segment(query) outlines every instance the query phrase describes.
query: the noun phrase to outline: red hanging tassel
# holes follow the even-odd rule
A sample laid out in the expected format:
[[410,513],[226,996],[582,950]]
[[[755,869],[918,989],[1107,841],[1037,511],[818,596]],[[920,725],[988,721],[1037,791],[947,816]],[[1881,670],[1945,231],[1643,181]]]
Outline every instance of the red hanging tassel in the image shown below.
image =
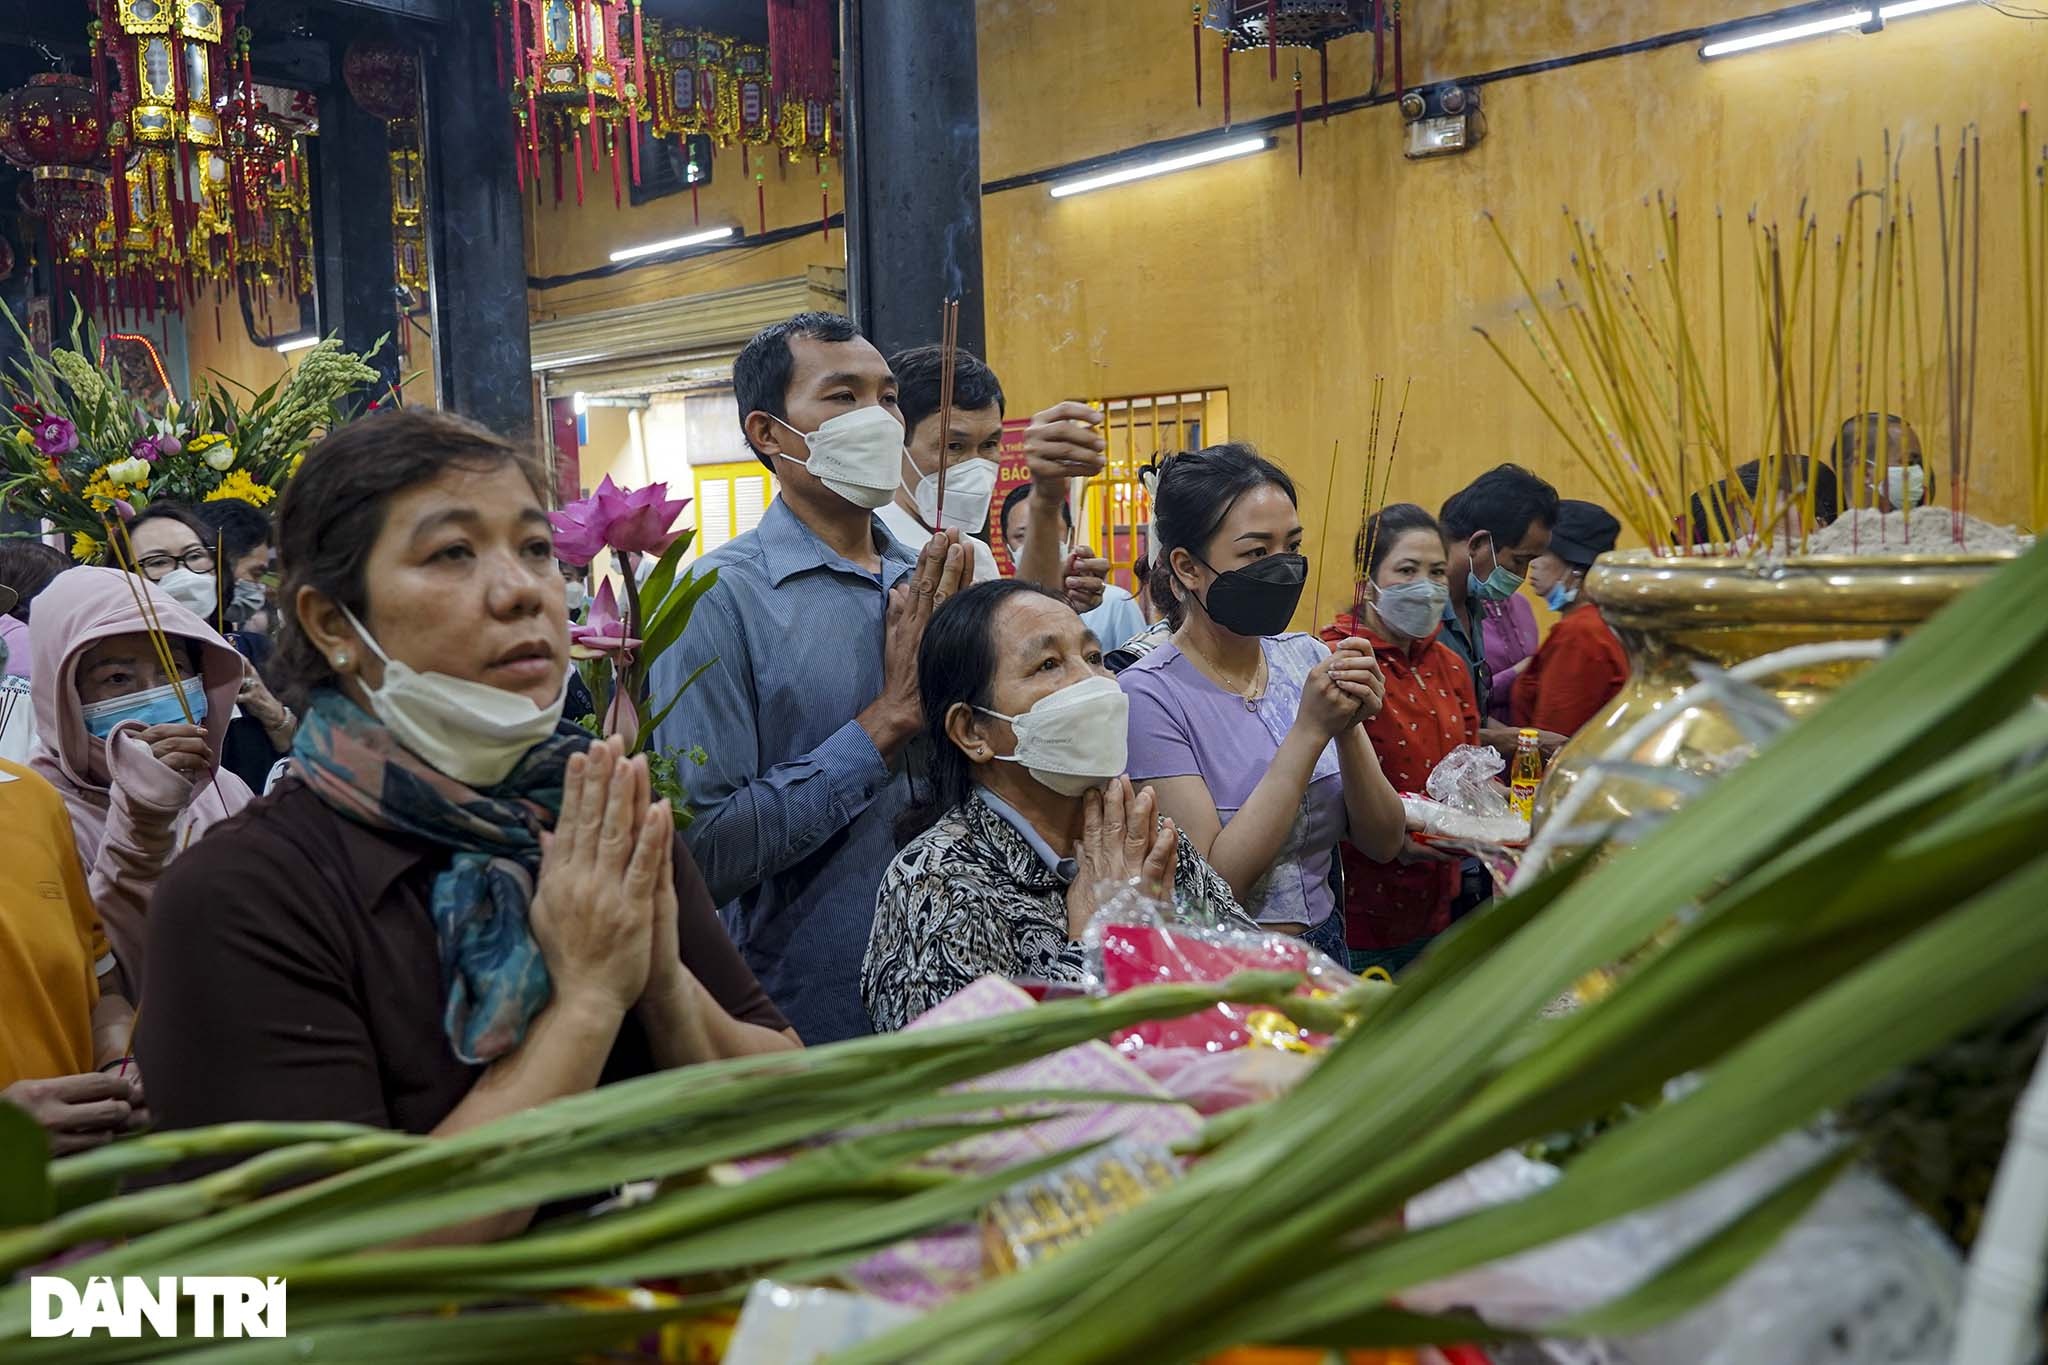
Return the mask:
[[[596,101],[596,89],[587,70],[584,75],[588,125],[592,131],[590,143],[590,166],[593,173],[600,168],[600,150],[597,130],[599,123]],[[579,51],[583,63],[587,64],[594,60],[595,38],[595,15],[585,10],[582,1],[578,0],[574,7],[579,21]]]
[[741,143],[743,162],[743,178],[752,175],[749,148],[744,138]]
[[1269,80],[1277,80],[1277,58],[1278,0],[1267,0],[1267,16],[1269,59]]
[[1192,9],[1193,20],[1192,27],[1194,70],[1194,87],[1197,106],[1201,106],[1203,102],[1203,70],[1201,44],[1202,28],[1202,10],[1200,4],[1195,4]]
[[825,242],[829,244],[831,237],[829,198],[829,182],[821,182],[821,225]]
[[[580,207],[584,204],[585,188],[583,157],[583,130],[580,126],[573,132],[573,162],[575,173],[575,203]],[[596,163],[595,130],[593,129],[592,159],[593,167]]]
[[501,89],[505,86],[506,72],[502,5],[494,3],[492,28],[495,64],[497,83]]
[[557,142],[553,148],[554,192],[554,204],[559,207],[563,202],[564,194],[563,173],[562,164],[563,160],[561,144]]
[[1319,120],[1326,123],[1329,115],[1329,66],[1327,44],[1319,45],[1320,65],[1320,95]]
[[1297,146],[1297,175],[1299,179],[1303,174],[1305,158],[1302,79],[1298,61],[1293,81],[1294,122]]
[[1222,104],[1223,126],[1227,129],[1231,124],[1231,84],[1232,50],[1229,36],[1225,34],[1222,55]]
[[628,107],[631,169],[632,181],[637,188],[641,183],[641,175],[639,145],[640,135],[639,109],[647,96],[643,41],[643,29],[641,0],[632,0],[633,38],[634,42],[633,77],[634,94]]
[[1385,62],[1385,0],[1371,0],[1374,41],[1374,62],[1372,88],[1376,94],[1384,76]]
[[757,174],[755,178],[757,186],[757,204],[759,220],[759,230],[764,236],[766,232],[765,205],[765,176]]
[[[531,155],[537,192],[542,169],[540,143],[541,128],[537,108],[537,87],[540,81],[541,48],[534,48],[535,63],[530,80],[526,59],[528,50],[525,41],[520,38],[518,16],[526,0],[511,0],[513,7],[513,39],[515,67],[526,94],[527,112],[526,136],[521,155]],[[541,40],[540,19],[536,12],[534,28],[536,42]]]
[[1399,0],[1393,0],[1392,23],[1394,75],[1397,98],[1406,91],[1403,70],[1401,5]]

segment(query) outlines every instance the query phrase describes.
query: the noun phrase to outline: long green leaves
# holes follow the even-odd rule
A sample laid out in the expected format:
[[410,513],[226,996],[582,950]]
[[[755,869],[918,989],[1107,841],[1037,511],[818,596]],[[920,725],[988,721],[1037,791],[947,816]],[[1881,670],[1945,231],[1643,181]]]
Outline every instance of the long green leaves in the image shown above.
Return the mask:
[[[2023,706],[2048,676],[2048,620],[2017,621],[2009,606],[2048,589],[2048,549],[2038,549],[1956,604],[1822,709],[1642,842],[1564,886],[1549,878],[1491,912],[1507,916],[1492,933],[1467,931],[1329,1055],[1308,1082],[1248,1126],[1183,1183],[1046,1266],[988,1287],[847,1358],[853,1362],[970,1360],[959,1344],[1002,1324],[1007,1347],[980,1360],[1063,1362],[1182,1358],[1268,1330],[1281,1333],[1336,1309],[1367,1312],[1413,1278],[1418,1248],[1446,1247],[1428,1269],[1436,1275],[1576,1228],[1675,1192],[1699,1177],[1623,1141],[1663,1130],[1638,1119],[1594,1146],[1633,1153],[1635,1183],[1610,1180],[1601,1200],[1575,1179],[1566,1230],[1523,1222],[1526,1206],[1478,1227],[1467,1245],[1436,1229],[1342,1261],[1343,1275],[1299,1276],[1418,1190],[1505,1144],[1550,1130],[1554,1119],[1679,1068],[1709,1064],[1734,1045],[1766,1074],[1791,1075],[1784,1051],[1753,1052],[1785,1036],[1800,1000],[1893,963],[1951,951],[2006,954],[1990,937],[1947,944],[1945,911],[2026,861],[2025,809],[1981,832],[1952,826],[1933,844],[1908,839],[1936,797],[1968,792],[2038,737],[2017,731],[1972,746],[1973,737]],[[1626,954],[1687,914],[1659,968],[1570,1026],[1531,1037],[1522,1023],[1585,971]],[[1801,925],[1816,909],[1809,892],[1818,850],[1873,850],[1896,843],[1899,855],[1844,896],[1837,918]],[[1803,1087],[1777,1096],[1766,1130],[1724,1124],[1736,1144],[1701,1147],[1731,1161],[1825,1102],[1842,1075],[1870,1075],[1841,1058],[1827,1085],[1798,1067]],[[1863,1029],[1907,1060],[1969,1021],[1884,996],[1861,1007],[1889,1011],[1896,1030]],[[1701,1016],[1702,963],[1787,964],[1720,1016]],[[1740,1103],[1725,1086],[1665,1112],[1710,1125]],[[2012,897],[1989,891],[1951,917],[1974,927],[2015,913]],[[2000,964],[2028,983],[2048,972],[2048,956],[2015,962]],[[1673,1030],[1674,1046],[1638,1066],[1635,1055]],[[1628,1030],[1601,1025],[1606,1011],[1633,1016]],[[1388,1269],[1380,1280],[1360,1275],[1361,1257]],[[1959,989],[1972,1006],[1998,993]],[[1919,920],[1931,927],[1891,948]]]

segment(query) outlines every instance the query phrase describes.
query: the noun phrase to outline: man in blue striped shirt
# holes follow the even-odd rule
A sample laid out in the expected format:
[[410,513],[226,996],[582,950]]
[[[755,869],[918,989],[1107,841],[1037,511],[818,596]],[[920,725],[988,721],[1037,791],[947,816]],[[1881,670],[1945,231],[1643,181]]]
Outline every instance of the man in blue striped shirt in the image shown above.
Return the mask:
[[[696,818],[685,835],[738,946],[776,1004],[808,1044],[824,1043],[870,1032],[858,985],[881,877],[896,851],[893,825],[910,798],[910,749],[923,724],[916,677],[916,655],[932,610],[963,583],[969,559],[957,532],[944,532],[915,549],[892,538],[872,513],[892,496],[901,476],[902,442],[894,376],[880,353],[841,316],[808,312],[762,331],[735,362],[734,385],[748,445],[781,485],[760,525],[703,558],[696,573],[718,572],[680,641],[657,662],[652,693],[663,701],[700,665],[715,660],[658,730],[657,746],[678,751],[701,745],[708,761],[682,769]],[[897,419],[893,436],[872,416],[826,424],[876,407]]]

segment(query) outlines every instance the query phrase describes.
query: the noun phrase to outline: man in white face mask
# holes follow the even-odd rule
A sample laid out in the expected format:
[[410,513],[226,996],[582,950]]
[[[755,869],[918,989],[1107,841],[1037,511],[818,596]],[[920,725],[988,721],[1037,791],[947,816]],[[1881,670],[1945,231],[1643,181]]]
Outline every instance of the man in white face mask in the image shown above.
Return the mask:
[[[1845,421],[1837,437],[1832,457],[1839,488],[1862,491],[1847,493],[1847,508],[1872,508],[1885,513],[1928,505],[1933,500],[1921,443],[1916,431],[1900,415],[1871,413]],[[1879,430],[1884,432],[1882,453],[1879,448]]]
[[874,516],[897,496],[907,477],[897,380],[879,352],[842,316],[810,312],[765,329],[734,362],[734,388],[746,440],[780,487],[760,524],[699,561],[698,575],[717,569],[718,581],[699,601],[683,638],[655,665],[654,692],[665,699],[702,665],[714,665],[686,691],[656,736],[657,747],[686,751],[700,745],[707,761],[682,768],[696,817],[686,836],[737,945],[779,1008],[808,1043],[829,1042],[870,1031],[857,980],[882,875],[896,851],[892,826],[911,798],[906,750],[923,721],[917,691],[916,653],[934,606],[968,582],[971,561],[956,529],[902,542]]
[[[898,383],[898,398],[906,432],[902,477],[891,503],[877,513],[892,535],[906,544],[917,544],[939,529],[958,530],[972,558],[972,582],[986,582],[1001,575],[990,546],[978,537],[986,532],[1001,452],[1004,396],[993,370],[965,350],[955,351],[953,404],[948,431],[941,431],[939,409],[943,372],[941,347],[925,346],[900,352],[889,361]],[[943,517],[940,508],[940,465],[943,448],[945,465]]]

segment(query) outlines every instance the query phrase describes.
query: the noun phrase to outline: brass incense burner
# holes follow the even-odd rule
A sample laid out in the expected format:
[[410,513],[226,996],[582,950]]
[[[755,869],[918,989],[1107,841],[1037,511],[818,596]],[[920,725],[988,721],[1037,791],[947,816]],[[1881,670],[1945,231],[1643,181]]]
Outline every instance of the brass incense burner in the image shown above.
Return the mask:
[[[2014,553],[1759,558],[1672,556],[1637,550],[1603,555],[1588,576],[1585,588],[1628,654],[1632,674],[1620,694],[1558,754],[1536,802],[1537,829],[1596,760],[1616,760],[1710,777],[1749,755],[1749,738],[1714,704],[1673,709],[1681,694],[1696,683],[1695,661],[1727,668],[1796,646],[1837,641],[1884,639],[1912,630],[2012,560]],[[1574,826],[1590,826],[1672,811],[1685,801],[1683,780],[1670,785],[1609,774],[1573,818]],[[1786,671],[1758,682],[1795,717],[1803,717],[1870,665],[1868,661],[1847,661]],[[1664,709],[1674,713],[1626,754],[1614,750],[1638,722]]]

